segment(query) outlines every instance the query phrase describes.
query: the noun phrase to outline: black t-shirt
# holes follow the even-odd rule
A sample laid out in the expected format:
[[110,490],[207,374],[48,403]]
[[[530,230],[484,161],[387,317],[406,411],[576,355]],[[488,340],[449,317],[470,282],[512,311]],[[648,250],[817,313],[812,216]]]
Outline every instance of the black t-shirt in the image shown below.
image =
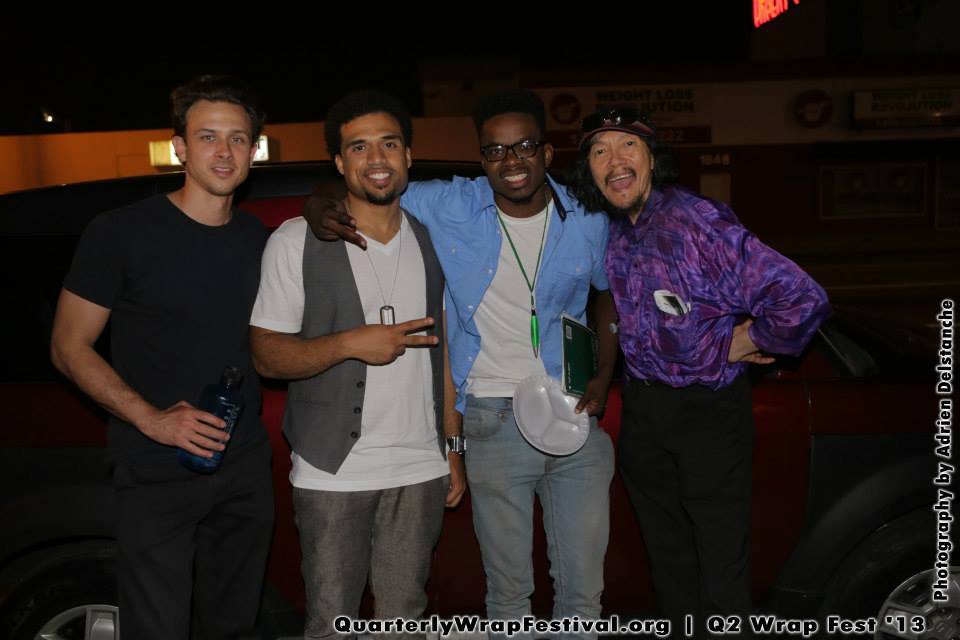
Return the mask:
[[[249,344],[249,320],[258,289],[261,255],[267,233],[259,219],[236,209],[227,225],[209,227],[188,217],[163,194],[97,216],[84,231],[63,287],[95,304],[111,309],[111,361],[121,378],[149,402],[162,410],[183,399],[196,406],[204,386],[219,382],[224,367],[237,366],[243,371],[244,408],[228,447],[223,464],[228,464],[232,451],[267,442],[260,418],[260,384],[252,363]],[[110,453],[119,460],[172,457],[176,449],[154,442],[130,424],[111,417],[109,432]]]

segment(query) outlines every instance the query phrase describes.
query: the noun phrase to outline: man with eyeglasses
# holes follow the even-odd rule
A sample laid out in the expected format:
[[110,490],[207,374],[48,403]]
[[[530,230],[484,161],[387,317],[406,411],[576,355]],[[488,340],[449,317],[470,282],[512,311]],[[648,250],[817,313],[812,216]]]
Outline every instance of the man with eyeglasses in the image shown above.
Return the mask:
[[740,224],[730,207],[669,184],[669,159],[648,119],[632,108],[596,112],[583,121],[579,158],[569,190],[590,210],[606,210],[611,219],[605,266],[619,316],[618,333],[627,375],[623,390],[623,415],[618,445],[620,470],[639,521],[649,555],[658,607],[677,624],[689,613],[701,624],[706,615],[748,614],[751,610],[748,545],[753,428],[749,382],[745,373],[749,363],[773,363],[770,353],[799,355],[830,310],[824,290],[792,262],[765,245]]
[[[486,608],[490,619],[517,619],[530,613],[530,597],[534,589],[532,565],[533,511],[535,496],[541,498],[555,595],[554,618],[596,619],[600,614],[604,559],[609,529],[609,487],[614,469],[611,439],[593,420],[585,446],[569,456],[552,456],[535,449],[521,436],[512,413],[512,398],[519,381],[535,374],[561,378],[561,312],[584,320],[590,285],[598,289],[596,312],[597,326],[608,327],[615,317],[603,266],[608,224],[604,215],[589,214],[546,174],[554,151],[545,139],[545,110],[541,98],[529,91],[508,91],[479,100],[473,113],[486,178],[412,183],[401,200],[402,206],[428,228],[447,281],[446,308],[450,360],[468,452],[465,457],[475,527],[487,579]],[[577,407],[593,415],[602,410],[617,354],[615,336],[606,329],[600,332],[600,368]],[[331,202],[312,199],[304,213],[320,237],[336,236],[359,243],[348,216],[333,209]]]

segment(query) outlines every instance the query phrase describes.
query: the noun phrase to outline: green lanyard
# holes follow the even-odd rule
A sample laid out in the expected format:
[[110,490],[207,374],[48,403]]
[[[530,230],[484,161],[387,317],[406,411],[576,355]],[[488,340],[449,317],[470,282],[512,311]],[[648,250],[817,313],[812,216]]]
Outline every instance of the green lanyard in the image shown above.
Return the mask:
[[545,233],[550,213],[548,205],[545,215],[545,219],[533,280],[532,282],[526,272],[517,250],[501,215],[499,209],[497,213],[498,219],[505,235],[512,250],[530,293],[530,334],[534,357],[538,359],[540,348],[540,334],[535,302],[534,292],[544,245]]

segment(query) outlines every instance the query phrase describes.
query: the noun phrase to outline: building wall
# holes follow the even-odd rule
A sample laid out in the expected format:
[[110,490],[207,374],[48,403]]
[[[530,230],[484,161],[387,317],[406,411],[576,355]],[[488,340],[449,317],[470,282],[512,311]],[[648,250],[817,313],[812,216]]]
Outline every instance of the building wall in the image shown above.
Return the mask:
[[[129,131],[53,134],[22,136],[0,136],[0,193],[57,184],[148,174],[162,171],[150,165],[148,142],[169,139],[171,132],[167,129]],[[415,159],[446,160],[473,160],[478,157],[476,138],[471,120],[465,117],[415,118],[413,154]],[[324,160],[329,159],[325,146],[322,122],[268,125],[264,132],[271,140],[271,161],[289,162]]]

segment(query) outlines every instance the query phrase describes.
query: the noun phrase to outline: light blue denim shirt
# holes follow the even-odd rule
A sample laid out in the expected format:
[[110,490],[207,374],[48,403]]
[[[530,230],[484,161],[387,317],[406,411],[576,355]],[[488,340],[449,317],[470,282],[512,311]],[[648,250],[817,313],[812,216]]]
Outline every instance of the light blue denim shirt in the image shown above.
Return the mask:
[[[401,206],[428,228],[447,282],[446,295],[447,330],[453,379],[458,391],[457,410],[464,412],[467,377],[481,348],[481,339],[474,316],[496,272],[502,241],[502,232],[497,218],[493,192],[486,178],[469,179],[456,177],[451,181],[412,182],[401,199]],[[562,367],[561,312],[583,321],[590,287],[607,291],[608,284],[604,269],[604,257],[608,236],[607,216],[602,213],[587,213],[577,201],[567,196],[566,189],[547,177],[556,196],[555,202],[566,214],[562,220],[558,208],[554,207],[545,244],[540,273],[535,288],[541,337],[541,356],[547,374],[560,380]],[[522,299],[517,302],[527,306],[528,300]]]

